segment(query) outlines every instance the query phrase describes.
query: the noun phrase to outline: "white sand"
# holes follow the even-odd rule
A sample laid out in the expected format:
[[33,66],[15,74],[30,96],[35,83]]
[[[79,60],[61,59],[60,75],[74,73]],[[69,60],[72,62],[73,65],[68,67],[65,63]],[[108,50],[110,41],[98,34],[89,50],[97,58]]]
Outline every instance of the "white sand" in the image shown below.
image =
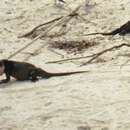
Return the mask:
[[[129,57],[121,57],[115,58],[119,54],[124,54],[129,53],[130,48],[124,47],[117,51],[108,53],[103,56],[108,61],[104,63],[96,63],[81,67],[79,67],[79,61],[73,62],[75,63],[70,62],[62,64],[45,64],[45,62],[62,58],[60,56],[50,51],[46,47],[41,49],[39,53],[35,56],[29,57],[27,61],[45,69],[51,72],[57,72],[81,70],[89,70],[93,71],[89,73],[63,77],[56,77],[45,80],[41,80],[35,83],[27,82],[17,82],[13,81],[10,83],[5,85],[1,85],[0,92],[0,130],[130,130],[130,74],[129,63],[120,70],[120,65],[124,63]],[[17,36],[23,34],[39,24],[49,20],[62,14],[68,14],[68,11],[54,6],[54,0],[1,0],[0,3],[0,58],[5,58],[31,41],[30,39],[18,39]],[[85,23],[81,20],[77,21],[72,21],[73,24],[69,24],[72,29],[66,36],[66,39],[76,39],[78,34],[81,34],[91,32],[109,31],[123,24],[129,20],[130,10],[130,0],[93,0],[89,3],[97,3],[96,7],[90,10],[89,14],[85,13],[82,8],[79,13],[83,14],[83,17],[90,21]],[[91,52],[97,52],[105,48],[111,47],[111,46],[130,41],[129,35],[125,37],[124,41],[122,37],[117,36],[113,37],[92,36],[90,37],[81,37],[81,39],[95,39],[101,44],[93,48],[88,49],[84,54],[91,54]],[[38,40],[32,45],[21,53],[14,57],[13,59],[21,61],[25,60],[28,56],[27,52],[32,52],[37,49],[43,44],[44,44],[51,40],[46,39],[44,40]],[[85,1],[79,0],[66,0],[68,7],[73,9],[78,5]],[[61,53],[66,57],[68,57],[64,51],[56,50]],[[63,40],[62,36],[59,40]],[[114,61],[110,59],[114,58]]]

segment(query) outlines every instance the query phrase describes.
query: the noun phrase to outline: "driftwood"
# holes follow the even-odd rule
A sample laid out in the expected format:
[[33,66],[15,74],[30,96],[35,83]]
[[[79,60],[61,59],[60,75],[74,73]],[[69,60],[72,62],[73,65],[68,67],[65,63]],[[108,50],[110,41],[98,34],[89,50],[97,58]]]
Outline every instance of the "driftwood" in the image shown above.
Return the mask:
[[88,58],[90,58],[88,61],[80,65],[81,66],[83,66],[93,62],[93,61],[102,55],[107,52],[112,51],[115,49],[118,49],[125,46],[128,47],[130,47],[130,44],[123,43],[119,45],[117,45],[112,47],[99,52],[91,55],[80,57],[70,58],[61,60],[46,62],[49,63],[59,63],[73,60],[78,60]]

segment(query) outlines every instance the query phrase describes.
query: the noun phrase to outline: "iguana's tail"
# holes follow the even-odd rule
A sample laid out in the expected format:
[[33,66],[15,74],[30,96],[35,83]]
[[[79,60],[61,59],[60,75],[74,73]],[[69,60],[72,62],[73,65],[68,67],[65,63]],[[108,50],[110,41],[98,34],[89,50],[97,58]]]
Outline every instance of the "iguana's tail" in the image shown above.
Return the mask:
[[115,35],[119,33],[120,33],[120,28],[117,29],[111,32],[105,33],[100,32],[102,33],[98,32],[100,33],[94,33],[86,34],[83,36],[95,35],[99,35],[97,34],[106,36],[109,35]]
[[39,76],[44,78],[48,78],[56,76],[65,76],[75,74],[82,73],[86,73],[90,71],[80,71],[70,72],[56,73],[50,73],[45,71],[40,68],[39,67],[37,71],[38,75]]

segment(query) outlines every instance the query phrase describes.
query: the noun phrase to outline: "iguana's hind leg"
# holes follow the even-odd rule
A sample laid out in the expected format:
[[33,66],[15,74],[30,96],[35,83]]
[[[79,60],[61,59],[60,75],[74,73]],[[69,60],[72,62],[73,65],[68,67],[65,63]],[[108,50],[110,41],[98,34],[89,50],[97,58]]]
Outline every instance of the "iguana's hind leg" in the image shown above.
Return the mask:
[[38,80],[38,76],[37,78],[38,74],[37,76],[37,70],[33,70],[30,72],[29,79],[33,82],[39,81]]

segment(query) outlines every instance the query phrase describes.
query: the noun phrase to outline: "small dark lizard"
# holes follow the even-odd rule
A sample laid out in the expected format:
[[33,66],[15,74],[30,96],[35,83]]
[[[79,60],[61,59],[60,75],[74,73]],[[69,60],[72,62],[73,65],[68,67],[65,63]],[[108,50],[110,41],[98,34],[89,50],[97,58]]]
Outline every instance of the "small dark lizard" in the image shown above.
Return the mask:
[[97,35],[98,34],[106,36],[109,35],[114,35],[118,34],[122,36],[126,35],[126,34],[130,33],[130,21],[129,21],[120,27],[112,31],[113,32],[103,33],[102,32],[100,33],[101,32],[95,33],[85,34],[85,36],[93,35]]
[[21,62],[10,60],[9,60],[3,59],[5,60],[0,60],[0,75],[3,75],[5,72],[6,77],[7,78],[2,80],[1,79],[0,84],[2,83],[6,83],[10,81],[10,77],[14,77],[15,79],[20,81],[29,80],[34,82],[38,80],[39,78],[43,78],[45,79],[55,76],[63,76],[79,73],[83,73],[88,72],[90,71],[80,71],[72,72],[56,73],[50,73],[40,68],[39,68],[32,64],[25,62]]

